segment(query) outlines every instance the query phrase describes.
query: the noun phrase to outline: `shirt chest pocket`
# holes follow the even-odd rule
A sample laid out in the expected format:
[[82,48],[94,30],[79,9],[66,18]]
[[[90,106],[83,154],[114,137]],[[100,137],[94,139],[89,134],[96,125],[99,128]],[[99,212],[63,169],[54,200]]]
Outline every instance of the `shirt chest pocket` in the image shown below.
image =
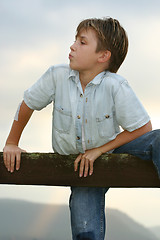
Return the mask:
[[53,125],[56,130],[61,133],[69,133],[72,121],[72,115],[71,111],[69,111],[65,109],[61,106],[54,106],[53,117]]
[[114,133],[115,132],[114,129],[113,114],[106,113],[96,117],[96,123],[99,135],[101,136],[99,137],[111,137]]

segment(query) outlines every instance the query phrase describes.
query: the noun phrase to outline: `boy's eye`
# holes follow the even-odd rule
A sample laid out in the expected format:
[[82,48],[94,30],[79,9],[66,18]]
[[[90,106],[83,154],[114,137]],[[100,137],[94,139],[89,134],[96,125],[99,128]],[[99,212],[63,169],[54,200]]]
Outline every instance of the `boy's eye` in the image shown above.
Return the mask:
[[83,41],[81,41],[81,44],[85,44],[85,42]]

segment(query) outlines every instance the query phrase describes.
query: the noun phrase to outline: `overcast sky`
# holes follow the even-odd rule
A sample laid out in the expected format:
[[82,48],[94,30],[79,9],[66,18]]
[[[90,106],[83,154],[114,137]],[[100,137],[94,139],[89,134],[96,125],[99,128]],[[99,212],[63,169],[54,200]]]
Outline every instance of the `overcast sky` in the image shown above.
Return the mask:
[[[118,73],[122,75],[127,79],[149,113],[151,117],[154,128],[160,128],[160,113],[159,109],[160,97],[159,91],[160,87],[159,75],[160,57],[160,0],[143,0],[139,1],[117,0],[113,1],[103,0],[96,1],[92,0],[83,0],[79,1],[65,0],[0,0],[0,31],[1,35],[0,40],[0,108],[1,112],[0,123],[0,152],[2,150],[12,122],[17,106],[22,99],[24,90],[30,86],[52,65],[60,63],[68,63],[68,58],[69,48],[74,40],[75,30],[78,23],[82,20],[89,17],[101,17],[110,16],[119,20],[128,33],[129,41],[129,51],[126,59]],[[106,199],[107,205],[125,211],[140,222],[148,226],[159,224],[160,208],[160,193],[158,189],[134,189],[130,190],[126,189],[111,190]],[[51,144],[51,105],[40,112],[35,112],[23,134],[20,146],[28,151],[52,151]],[[18,187],[0,186],[0,197],[7,197],[27,199],[32,201],[67,203],[67,199],[69,195],[69,190],[65,188],[48,188]]]

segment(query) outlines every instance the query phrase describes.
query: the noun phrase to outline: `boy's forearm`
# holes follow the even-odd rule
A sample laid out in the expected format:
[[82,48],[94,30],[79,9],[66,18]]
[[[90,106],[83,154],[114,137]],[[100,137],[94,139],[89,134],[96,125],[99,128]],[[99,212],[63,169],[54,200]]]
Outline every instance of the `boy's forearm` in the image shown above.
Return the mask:
[[140,128],[132,132],[129,132],[125,130],[118,135],[117,136],[115,139],[100,147],[99,148],[102,153],[105,153],[121,146],[135,139],[148,132],[152,130],[152,126],[150,120],[147,124]]
[[20,109],[18,114],[18,118],[17,120],[19,121],[14,120],[14,122],[13,122],[11,130],[8,137],[6,141],[6,145],[11,144],[17,145],[18,147],[19,140],[21,136],[23,130],[30,118],[33,112],[33,110],[28,107],[24,102],[25,101],[23,101],[20,107]]

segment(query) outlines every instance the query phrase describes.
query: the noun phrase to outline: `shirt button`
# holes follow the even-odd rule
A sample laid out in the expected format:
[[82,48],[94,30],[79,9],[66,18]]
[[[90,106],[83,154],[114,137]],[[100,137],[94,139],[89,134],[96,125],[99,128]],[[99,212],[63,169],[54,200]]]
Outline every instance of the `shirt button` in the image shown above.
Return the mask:
[[79,120],[81,118],[79,114],[77,117]]
[[86,102],[88,102],[88,98],[86,98]]
[[81,137],[77,136],[77,140],[80,140],[80,138]]
[[83,96],[83,94],[80,94],[81,99]]
[[109,118],[110,116],[109,115],[105,115],[105,118]]

